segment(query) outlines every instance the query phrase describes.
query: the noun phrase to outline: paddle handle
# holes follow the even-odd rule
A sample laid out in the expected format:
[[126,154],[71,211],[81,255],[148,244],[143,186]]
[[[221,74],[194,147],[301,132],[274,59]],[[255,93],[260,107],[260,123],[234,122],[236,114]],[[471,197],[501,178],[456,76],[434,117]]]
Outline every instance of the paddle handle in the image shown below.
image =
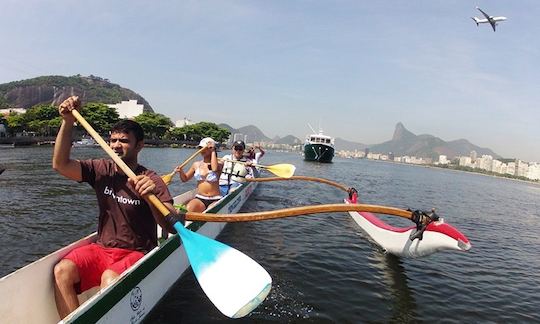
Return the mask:
[[[77,110],[73,109],[71,112],[78,122],[106,152],[109,156],[120,168],[130,179],[135,180],[136,175],[125,163],[110,147],[103,139],[93,128],[80,114]],[[148,194],[144,196],[161,212],[164,217],[170,214],[170,210],[153,194]]]
[[213,214],[190,212],[186,212],[186,220],[197,221],[220,222],[238,222],[257,221],[280,218],[328,212],[348,212],[346,211],[369,212],[390,215],[406,218],[410,220],[413,212],[397,208],[377,205],[361,204],[323,204],[315,206],[306,206],[282,209],[271,211],[247,213],[227,214]]

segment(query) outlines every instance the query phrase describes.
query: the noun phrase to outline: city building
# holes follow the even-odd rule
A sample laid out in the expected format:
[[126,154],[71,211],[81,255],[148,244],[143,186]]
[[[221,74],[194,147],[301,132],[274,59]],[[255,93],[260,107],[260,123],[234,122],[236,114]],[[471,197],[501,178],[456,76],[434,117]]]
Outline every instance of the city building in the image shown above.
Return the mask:
[[540,163],[536,162],[529,164],[528,172],[527,174],[527,178],[534,180],[540,180]]
[[516,160],[516,172],[515,174],[516,176],[527,177],[528,169],[528,164],[525,162],[520,160]]
[[137,104],[137,100],[131,100],[127,101],[122,101],[121,103],[113,104],[109,104],[108,106],[117,110],[118,113],[120,118],[129,118],[127,119],[133,118],[143,113],[143,108],[145,107],[141,104]]
[[191,125],[196,124],[193,121],[185,117],[181,120],[177,120],[175,123],[175,127],[176,127],[180,128],[189,125]]
[[473,151],[470,152],[470,154],[471,162],[474,163],[476,161],[477,157],[477,152],[473,150]]
[[27,109],[23,108],[8,108],[4,109],[0,109],[0,115],[7,116],[11,114],[12,113],[22,114],[26,113]]
[[468,167],[473,167],[472,162],[472,158],[469,156],[460,156],[459,159],[459,166]]
[[440,155],[439,158],[438,163],[444,165],[449,164],[450,162],[447,158],[447,156],[445,155]]

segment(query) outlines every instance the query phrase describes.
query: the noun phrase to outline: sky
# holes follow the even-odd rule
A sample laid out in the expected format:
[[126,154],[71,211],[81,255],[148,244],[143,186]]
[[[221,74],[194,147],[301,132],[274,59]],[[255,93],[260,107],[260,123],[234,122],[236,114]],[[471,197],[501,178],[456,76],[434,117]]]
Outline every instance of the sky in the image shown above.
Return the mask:
[[[489,0],[347,1],[261,1],[101,1],[65,1],[3,0],[0,9],[0,84],[45,75],[97,75],[143,95],[155,111],[176,120],[186,117],[196,122],[203,121],[228,124],[236,128],[248,125],[257,125],[268,137],[293,135],[302,139],[311,132],[308,123],[328,135],[366,144],[377,144],[391,139],[396,124],[401,121],[407,129],[416,134],[431,134],[447,141],[464,138],[479,146],[489,148],[504,157],[540,162],[540,37],[540,4],[537,0],[521,1]],[[477,27],[470,17],[481,15],[476,6],[495,16],[506,16],[508,20],[500,23],[495,33],[486,23]]]

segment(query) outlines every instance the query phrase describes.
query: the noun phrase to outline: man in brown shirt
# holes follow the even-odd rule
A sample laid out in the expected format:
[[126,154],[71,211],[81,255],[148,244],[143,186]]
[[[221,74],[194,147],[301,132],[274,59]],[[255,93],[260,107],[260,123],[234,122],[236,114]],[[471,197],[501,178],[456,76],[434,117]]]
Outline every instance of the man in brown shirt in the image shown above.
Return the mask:
[[95,190],[99,206],[98,235],[97,242],[74,249],[54,267],[56,306],[62,319],[79,306],[77,294],[95,286],[103,287],[107,285],[157,245],[157,223],[171,233],[177,232],[164,220],[160,212],[144,199],[145,195],[153,193],[167,206],[173,216],[177,215],[172,205],[173,200],[165,184],[156,173],[138,164],[138,154],[144,145],[144,132],[139,124],[130,120],[122,120],[112,127],[109,146],[137,175],[135,180],[130,180],[112,160],[102,159],[80,161],[71,159],[70,154],[73,124],[75,119],[70,110],[81,108],[79,98],[74,96],[65,100],[59,107],[59,113],[64,118],[56,139],[53,158],[53,168],[69,179],[90,184]]

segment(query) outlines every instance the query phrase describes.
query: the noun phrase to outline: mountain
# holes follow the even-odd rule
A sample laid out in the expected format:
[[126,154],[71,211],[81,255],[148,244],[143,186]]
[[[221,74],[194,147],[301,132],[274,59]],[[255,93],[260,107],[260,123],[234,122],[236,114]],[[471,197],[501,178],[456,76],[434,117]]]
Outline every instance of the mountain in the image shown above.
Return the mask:
[[303,142],[303,141],[296,137],[292,135],[288,135],[286,136],[281,138],[279,137],[275,138],[274,141],[275,144],[289,144],[287,145],[302,144]]
[[110,82],[106,79],[91,75],[87,77],[85,76],[77,75],[68,77],[62,76],[42,76],[30,79],[0,84],[0,108],[29,108],[37,104],[47,104],[58,105],[69,96],[74,95],[80,96],[83,102],[96,102],[108,104],[113,104],[118,103],[124,100],[137,100],[139,104],[143,104],[145,112],[153,112],[152,108],[149,104],[143,97],[131,90]]
[[477,146],[464,139],[447,142],[437,137],[425,134],[417,135],[407,130],[402,123],[397,123],[392,139],[380,144],[369,146],[370,151],[374,153],[392,153],[397,156],[409,155],[413,156],[437,159],[439,155],[445,155],[451,159],[457,156],[468,155],[474,150],[479,155],[487,154],[496,158],[501,157],[490,149]]
[[368,147],[368,145],[360,143],[354,142],[339,138],[335,138],[335,149],[338,150],[355,151],[353,150],[361,151],[366,150],[364,149]]
[[246,126],[236,129],[227,124],[222,124],[217,125],[219,126],[228,129],[231,133],[232,135],[237,134],[247,135],[247,142],[271,142],[272,140],[268,137],[262,133],[262,131],[255,126],[254,125],[250,125]]

